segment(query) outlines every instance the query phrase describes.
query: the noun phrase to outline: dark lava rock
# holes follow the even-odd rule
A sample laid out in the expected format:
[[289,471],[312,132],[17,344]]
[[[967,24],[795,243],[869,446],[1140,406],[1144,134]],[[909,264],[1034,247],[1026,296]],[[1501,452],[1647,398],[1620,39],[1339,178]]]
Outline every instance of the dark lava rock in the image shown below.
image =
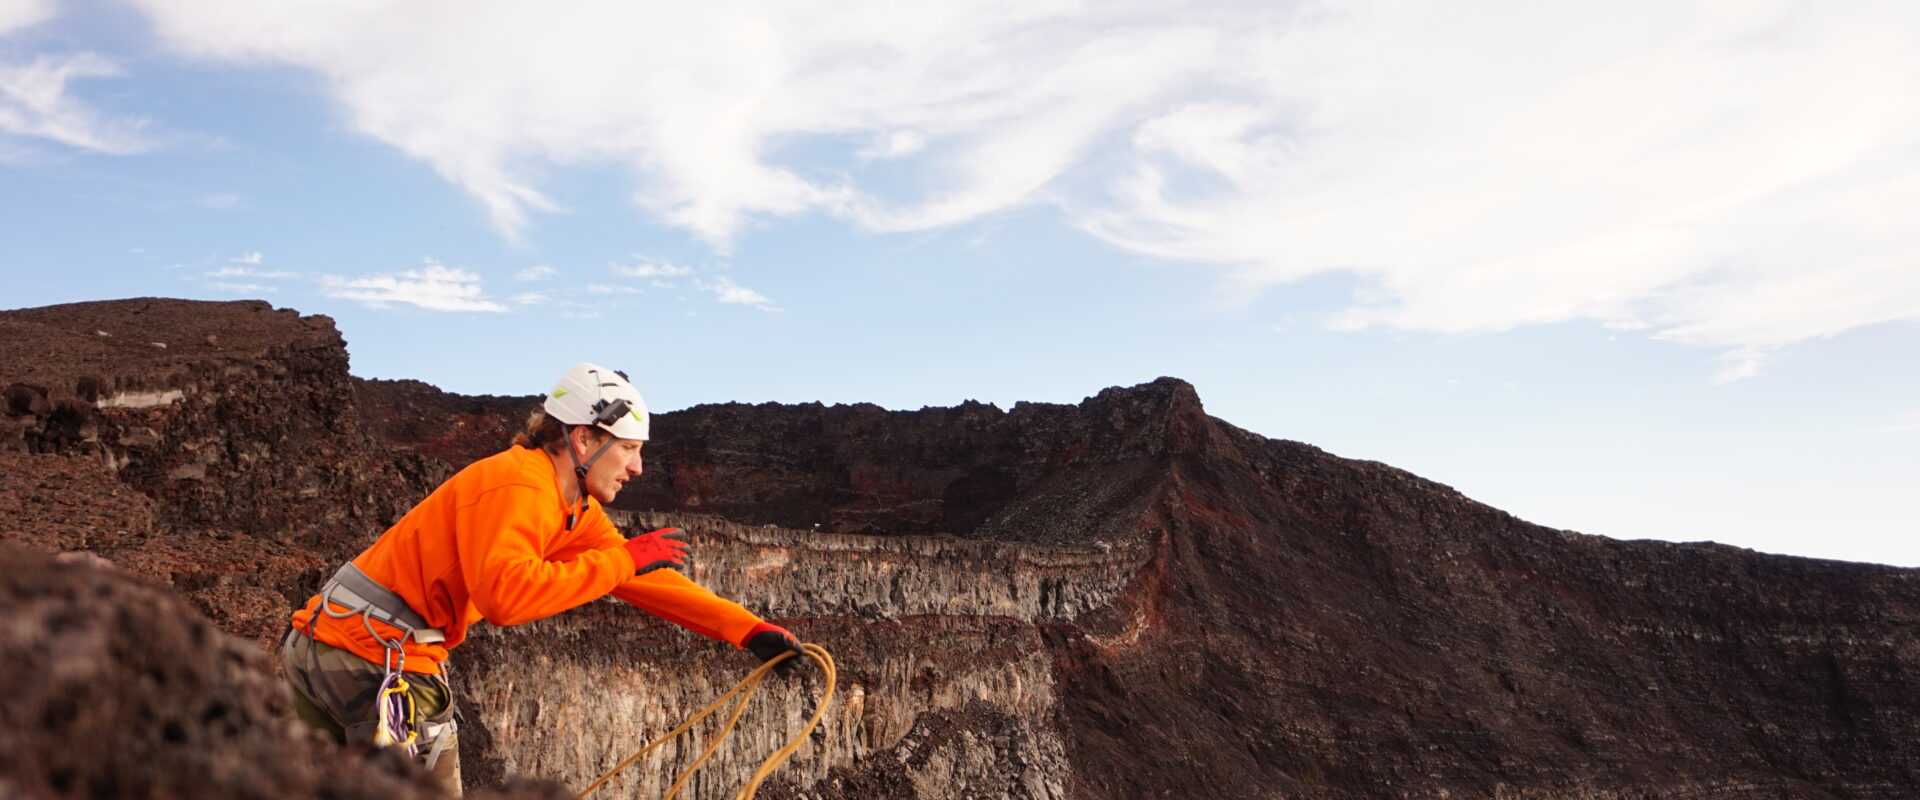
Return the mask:
[[[1129,389],[1110,389],[1078,406],[1023,405],[1006,414],[986,405],[896,413],[862,406],[707,406],[663,416],[660,427],[676,434],[649,446],[650,468],[668,475],[620,501],[621,506],[718,513],[736,521],[868,533],[932,532],[1035,543],[1115,542],[1154,550],[1115,603],[1066,623],[1047,623],[1072,766],[1072,794],[1081,797],[1672,797],[1905,797],[1920,783],[1920,571],[1767,555],[1716,545],[1623,542],[1532,525],[1403,471],[1249,433],[1207,416],[1190,385],[1165,379]],[[883,785],[851,773],[846,785]]]
[[466,396],[449,393],[417,380],[355,379],[354,383],[355,401],[369,431],[386,444],[404,447],[456,468],[506,449],[542,398],[538,395],[509,397],[489,396]]
[[[842,684],[862,705],[810,767],[787,769],[765,797],[1136,797],[1909,798],[1920,779],[1920,571],[1765,555],[1726,546],[1617,541],[1533,525],[1403,471],[1249,433],[1207,415],[1193,386],[1167,378],[1066,405],[1030,404],[891,411],[868,405],[710,405],[655,416],[647,473],[617,505],[650,521],[719,516],[701,540],[729,570],[701,577],[756,596],[843,656]],[[270,644],[290,607],[456,467],[504,447],[538,398],[463,398],[411,381],[357,381],[332,322],[265,305],[142,299],[0,313],[0,541],[3,566],[7,695],[0,702],[0,796],[410,796],[424,791],[404,765],[298,738],[272,688]],[[617,744],[545,737],[599,697],[626,708],[686,707],[737,679],[736,664],[619,604],[600,604],[515,630],[480,633],[460,654],[473,704],[461,754],[471,776],[500,783],[511,765],[561,763],[580,780]],[[111,559],[120,571],[53,563],[35,552],[81,550]],[[557,786],[517,784],[515,791],[553,795]],[[724,796],[716,778],[698,796]]]
[[[96,560],[56,557],[0,541],[0,663],[6,664],[6,691],[0,695],[0,797],[55,798],[309,798],[395,800],[443,796],[417,766],[387,750],[337,747],[292,716],[283,683],[261,648],[226,634],[176,595]],[[520,780],[475,797],[559,798],[572,796],[552,782]]]
[[149,497],[118,481],[106,466],[95,460],[76,456],[0,451],[0,541],[15,541],[48,552],[83,549],[97,551],[124,546],[150,537],[156,525],[156,504]]
[[1901,797],[1920,784],[1919,674],[1920,571],[1766,555],[1724,546],[1617,541],[1534,526],[1386,465],[1335,458],[1305,445],[1265,439],[1210,419],[1178,436],[1154,514],[1165,523],[1165,557],[1121,603],[1058,632],[1060,671],[1074,677],[1064,699],[1085,797],[1184,796],[1197,787],[1230,796],[1819,797]]
[[882,535],[927,534],[1049,543],[1093,541],[1108,533],[1109,525],[1131,526],[1142,488],[1157,480],[1168,452],[1169,428],[1191,424],[1202,411],[1193,387],[1171,378],[1129,389],[1110,389],[1078,406],[1020,403],[1011,412],[978,402],[916,411],[888,411],[872,405],[707,405],[657,416],[646,456],[653,476],[618,497],[616,509],[709,512],[740,523]]
[[380,753],[344,751],[320,740],[293,719],[283,689],[260,648],[227,635],[174,594],[114,570],[87,563],[61,563],[44,554],[0,542],[0,663],[6,663],[7,689],[0,697],[0,795],[40,798],[181,798],[220,797],[278,799],[295,797],[422,798],[435,795],[409,765]]

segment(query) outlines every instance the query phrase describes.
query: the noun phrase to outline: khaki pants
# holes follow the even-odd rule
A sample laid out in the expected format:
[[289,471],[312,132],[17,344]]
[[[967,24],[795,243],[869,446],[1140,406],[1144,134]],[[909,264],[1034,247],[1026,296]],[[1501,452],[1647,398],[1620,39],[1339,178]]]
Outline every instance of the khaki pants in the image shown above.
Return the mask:
[[[385,677],[385,668],[349,652],[314,640],[291,628],[283,640],[280,652],[284,676],[291,691],[294,709],[303,720],[331,734],[338,742],[372,742],[378,726],[377,692]],[[439,725],[453,721],[454,708],[450,686],[442,675],[407,673],[412,696],[425,725]],[[442,752],[429,766],[436,782],[452,795],[461,795],[457,734],[450,725],[442,735],[449,740],[437,749],[438,742],[426,742],[420,751],[423,763],[432,749]]]

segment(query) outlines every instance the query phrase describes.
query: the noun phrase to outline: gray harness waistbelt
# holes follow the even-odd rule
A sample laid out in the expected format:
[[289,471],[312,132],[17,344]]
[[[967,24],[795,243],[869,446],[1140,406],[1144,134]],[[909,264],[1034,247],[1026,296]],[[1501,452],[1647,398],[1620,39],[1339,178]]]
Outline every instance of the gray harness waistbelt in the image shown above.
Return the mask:
[[[361,613],[405,631],[414,641],[424,644],[445,642],[444,632],[427,624],[423,617],[394,592],[370,578],[349,560],[321,589],[323,604],[329,603],[350,608],[352,613]],[[347,616],[336,614],[322,607],[331,616]]]

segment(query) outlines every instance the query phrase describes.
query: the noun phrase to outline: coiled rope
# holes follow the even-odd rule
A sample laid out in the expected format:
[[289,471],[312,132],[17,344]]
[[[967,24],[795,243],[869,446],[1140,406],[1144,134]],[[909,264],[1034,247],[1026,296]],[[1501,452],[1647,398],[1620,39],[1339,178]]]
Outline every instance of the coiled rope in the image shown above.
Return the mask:
[[[788,652],[764,663],[728,692],[673,730],[649,743],[614,767],[576,795],[576,800],[584,798],[644,755],[686,731],[737,696],[736,706],[709,746],[674,782],[661,800],[672,800],[690,779],[691,775],[707,761],[730,734],[746,707],[748,701],[767,673],[780,663],[800,654]],[[752,800],[762,782],[798,750],[822,719],[835,691],[837,668],[830,653],[818,644],[802,644],[804,654],[820,666],[826,683],[824,692],[814,713],[802,730],[763,762],[746,785],[734,796],[734,800]]]
[[418,739],[418,711],[411,694],[411,686],[402,672],[388,672],[378,690],[377,715],[378,723],[374,739],[376,745],[384,747],[400,747],[409,758],[416,755],[416,743]]

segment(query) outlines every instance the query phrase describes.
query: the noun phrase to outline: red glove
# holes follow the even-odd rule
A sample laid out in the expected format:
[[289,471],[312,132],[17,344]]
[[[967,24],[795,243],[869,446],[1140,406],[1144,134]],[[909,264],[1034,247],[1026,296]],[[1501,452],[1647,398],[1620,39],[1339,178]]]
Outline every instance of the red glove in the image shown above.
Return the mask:
[[[741,643],[742,647],[751,651],[764,663],[788,652],[799,654],[805,653],[800,642],[788,631],[781,627],[762,621],[748,633]],[[774,666],[776,673],[782,676],[787,675],[799,658],[789,658]]]
[[624,546],[631,556],[636,567],[635,574],[643,574],[659,568],[675,568],[684,566],[688,545],[677,537],[684,536],[678,528],[664,528],[636,536],[627,540]]

